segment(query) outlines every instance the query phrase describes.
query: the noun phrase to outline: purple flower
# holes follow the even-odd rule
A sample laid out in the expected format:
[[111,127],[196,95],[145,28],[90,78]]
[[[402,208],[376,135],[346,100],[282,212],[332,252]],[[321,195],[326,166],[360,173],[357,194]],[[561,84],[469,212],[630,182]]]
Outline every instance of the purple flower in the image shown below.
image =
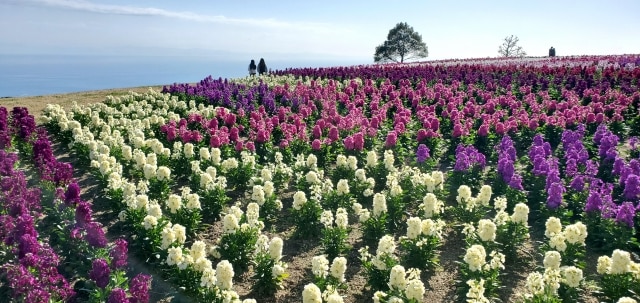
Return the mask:
[[514,174],[510,180],[508,184],[509,186],[510,187],[517,190],[522,191],[524,190],[522,183],[522,177],[518,174]]
[[123,239],[118,239],[114,242],[114,246],[111,249],[109,253],[111,260],[111,265],[113,269],[117,269],[126,267],[127,263],[127,259],[128,245],[127,241]]
[[397,133],[394,131],[390,131],[387,135],[385,142],[385,147],[390,148],[394,147],[397,143]]
[[97,222],[89,222],[85,228],[87,233],[86,236],[86,241],[92,246],[101,248],[106,247],[107,241],[101,224]]
[[20,238],[18,242],[18,257],[21,258],[28,254],[37,254],[39,249],[40,249],[40,243],[39,243],[37,238],[32,235],[28,234],[23,234]]
[[572,180],[569,186],[570,186],[570,188],[576,191],[583,191],[585,186],[585,176],[581,175],[576,175]]
[[640,179],[637,175],[633,174],[629,174],[626,179],[624,183],[624,187],[623,194],[624,198],[630,200],[636,200],[640,194]]
[[416,153],[417,161],[418,163],[422,163],[426,161],[426,159],[430,157],[429,152],[430,154],[430,151],[428,147],[424,144],[420,144],[417,149]]
[[588,213],[591,212],[600,212],[603,202],[601,197],[600,194],[593,190],[591,190],[587,199],[584,210]]
[[552,209],[557,209],[562,203],[562,196],[565,191],[565,189],[561,182],[553,182],[549,187],[548,192],[547,203],[547,207],[551,208]]
[[75,218],[77,226],[81,227],[85,227],[88,223],[92,221],[92,211],[91,206],[89,202],[83,201],[81,201],[77,204],[75,214]]
[[623,202],[619,207],[616,214],[615,221],[616,223],[623,224],[627,225],[629,228],[633,228],[634,224],[635,210],[635,208],[631,202]]
[[106,260],[101,258],[95,259],[92,263],[92,268],[89,274],[89,278],[96,282],[96,285],[101,288],[105,288],[109,284],[111,271],[108,265]]
[[129,299],[127,297],[126,291],[120,288],[114,288],[109,295],[107,301],[107,303],[129,303]]
[[151,286],[151,275],[139,274],[130,281],[129,290],[131,294],[131,303],[147,303],[149,300],[149,290]]

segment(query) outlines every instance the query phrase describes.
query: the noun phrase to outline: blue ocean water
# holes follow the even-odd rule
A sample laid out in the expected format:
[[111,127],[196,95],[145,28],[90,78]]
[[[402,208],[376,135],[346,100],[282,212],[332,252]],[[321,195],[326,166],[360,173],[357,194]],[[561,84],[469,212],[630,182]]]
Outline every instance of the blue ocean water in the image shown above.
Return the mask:
[[[12,97],[45,95],[103,89],[159,85],[165,85],[175,83],[190,83],[197,82],[210,75],[214,78],[234,78],[246,76],[249,59],[243,61],[233,60],[223,60],[204,57],[156,56],[109,56],[87,55],[79,56],[57,55],[0,55],[0,97]],[[268,67],[274,70],[292,67],[313,67],[351,65],[346,62],[332,62],[270,61],[265,57]]]

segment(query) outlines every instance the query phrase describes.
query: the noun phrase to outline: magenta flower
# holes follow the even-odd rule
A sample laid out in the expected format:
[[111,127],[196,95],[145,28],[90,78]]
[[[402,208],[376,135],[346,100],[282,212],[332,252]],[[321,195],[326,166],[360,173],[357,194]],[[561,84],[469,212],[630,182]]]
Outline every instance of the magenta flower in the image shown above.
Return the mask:
[[115,269],[126,268],[127,262],[128,244],[126,240],[122,239],[117,239],[114,243],[114,245],[109,252],[109,255],[111,259],[111,266],[115,271]]
[[364,148],[364,135],[362,132],[358,132],[353,135],[353,137],[354,149],[357,151],[362,151]]
[[92,268],[89,274],[89,278],[96,282],[96,285],[101,288],[105,288],[109,284],[111,271],[108,265],[106,260],[101,258],[95,259],[92,263]]
[[321,146],[321,141],[318,139],[314,139],[312,142],[311,146],[313,150],[320,150]]
[[351,136],[347,136],[343,141],[345,149],[348,150],[353,150],[354,148],[354,144],[353,137]]
[[390,131],[387,135],[385,142],[385,147],[390,148],[394,147],[397,143],[397,135],[395,131]]
[[151,286],[152,277],[148,275],[139,274],[130,281],[129,286],[129,290],[131,294],[131,303],[147,303],[149,300],[149,290]]
[[109,295],[107,301],[107,303],[129,303],[129,300],[125,291],[121,288],[114,288]]

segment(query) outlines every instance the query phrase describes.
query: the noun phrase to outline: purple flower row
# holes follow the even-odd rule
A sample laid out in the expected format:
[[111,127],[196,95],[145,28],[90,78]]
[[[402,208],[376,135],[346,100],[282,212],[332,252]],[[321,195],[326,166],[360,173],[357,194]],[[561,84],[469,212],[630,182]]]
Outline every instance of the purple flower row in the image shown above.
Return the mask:
[[522,183],[522,176],[516,172],[515,168],[516,156],[516,151],[513,140],[507,135],[504,135],[498,147],[498,157],[497,172],[501,175],[502,179],[508,186],[512,188],[520,191],[524,190]]
[[[36,168],[44,180],[50,181],[57,185],[56,194],[57,198],[64,201],[63,207],[73,207],[75,211],[74,219],[69,224],[70,238],[76,241],[86,241],[92,249],[106,248],[108,243],[101,224],[94,220],[90,203],[81,200],[80,195],[81,190],[78,184],[73,182],[71,164],[58,162],[51,149],[51,144],[45,130],[41,128],[31,129],[31,119],[24,117],[32,117],[24,107],[12,110],[12,124],[14,130],[26,130],[19,134],[19,138],[27,143],[31,140],[33,159]],[[38,188],[27,190],[23,174],[13,172],[13,167],[18,158],[16,154],[7,153],[0,149],[0,160],[5,160],[0,163],[0,172],[12,177],[3,179],[3,192],[11,193],[10,189],[24,188],[26,192],[19,192],[10,199],[3,199],[3,206],[7,206],[10,214],[16,214],[28,215],[27,210],[36,211],[40,209],[40,192]],[[98,258],[93,260],[89,278],[96,282],[97,287],[104,288],[110,283],[112,271],[126,269],[127,263],[128,243],[123,239],[118,239],[110,246],[108,259]],[[118,287],[112,288],[107,302],[148,302],[151,277],[140,273],[129,282],[129,296],[124,289]],[[34,246],[33,240],[37,243],[37,232],[34,224],[30,228],[22,228],[25,224],[13,224],[8,216],[3,218],[2,222],[6,226],[12,226],[21,233],[35,234],[35,238],[22,240],[27,242],[18,245],[18,256],[22,255],[20,249],[31,249],[24,254],[32,253]],[[20,285],[29,281],[17,280],[13,293],[20,293]],[[7,234],[5,238],[9,241],[16,241],[16,236]],[[33,132],[37,134],[35,141],[30,137]],[[55,269],[55,266],[47,266],[47,270]],[[7,181],[9,185],[5,185],[5,180],[16,180],[12,182]],[[13,272],[21,273],[22,269]],[[52,265],[51,261],[44,265]],[[34,216],[41,215],[36,212]],[[67,184],[66,190],[62,189]],[[28,219],[21,219],[23,222]]]

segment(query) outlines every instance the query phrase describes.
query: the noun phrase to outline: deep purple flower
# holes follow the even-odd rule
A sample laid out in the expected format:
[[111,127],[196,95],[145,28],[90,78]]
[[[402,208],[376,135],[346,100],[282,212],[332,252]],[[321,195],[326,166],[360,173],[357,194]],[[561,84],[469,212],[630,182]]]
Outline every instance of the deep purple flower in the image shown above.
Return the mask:
[[385,142],[385,147],[390,148],[395,147],[397,143],[397,134],[395,131],[391,131],[387,134]]
[[125,268],[127,264],[127,260],[128,244],[126,240],[122,239],[118,239],[114,242],[114,246],[111,249],[109,253],[111,260],[111,265],[113,269]]
[[550,209],[555,209],[559,207],[562,203],[562,196],[565,191],[565,189],[561,182],[555,182],[550,185],[550,186],[548,190],[547,205]]
[[129,290],[131,294],[131,303],[147,303],[149,300],[149,290],[151,286],[151,281],[152,279],[150,275],[139,274],[133,278],[130,282],[129,286]]
[[85,227],[88,223],[92,221],[92,212],[91,205],[87,202],[85,201],[81,201],[77,204],[75,214],[75,219],[77,226],[81,227]]
[[524,190],[522,183],[522,177],[518,174],[514,174],[510,180],[508,184],[509,186],[510,187],[517,190],[522,191]]
[[618,207],[616,215],[615,220],[616,223],[623,224],[627,225],[630,229],[634,227],[635,207],[634,207],[632,202],[624,202]]
[[32,235],[28,234],[23,234],[20,238],[18,242],[18,257],[21,258],[28,254],[37,254],[39,249],[40,249],[40,243],[39,243],[37,238]]
[[96,285],[101,288],[105,288],[109,284],[111,271],[108,265],[106,260],[101,258],[95,259],[92,263],[92,268],[89,274],[89,278],[96,282]]
[[129,303],[129,300],[125,291],[121,288],[114,288],[109,295],[107,301],[107,303]]
[[572,180],[569,186],[572,189],[580,192],[584,190],[585,184],[585,176],[581,175],[576,175]]
[[101,248],[106,247],[107,241],[104,232],[100,223],[94,221],[87,224],[85,228],[87,233],[86,236],[86,241],[92,246]]
[[430,157],[429,152],[430,154],[430,151],[428,147],[424,144],[420,144],[417,149],[416,154],[417,159],[417,163],[422,163],[426,161],[426,159]]
[[509,183],[513,176],[514,176],[515,170],[514,162],[509,159],[506,157],[501,157],[498,161],[497,170],[500,175],[501,175],[502,179],[505,183]]

